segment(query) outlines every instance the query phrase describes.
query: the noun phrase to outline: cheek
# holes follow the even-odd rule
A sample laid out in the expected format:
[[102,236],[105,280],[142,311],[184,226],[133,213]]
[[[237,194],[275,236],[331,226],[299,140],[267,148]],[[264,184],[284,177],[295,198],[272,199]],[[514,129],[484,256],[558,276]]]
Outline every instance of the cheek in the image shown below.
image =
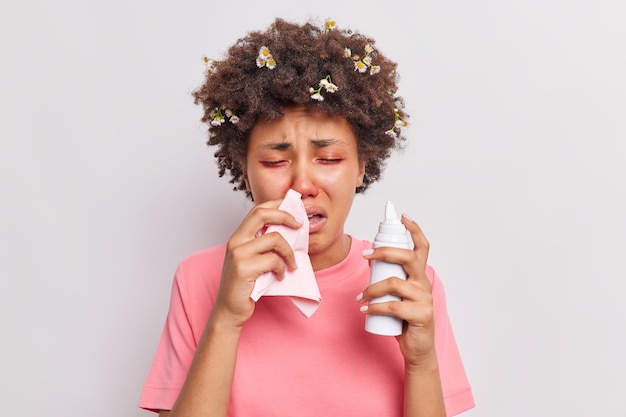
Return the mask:
[[358,166],[347,166],[343,169],[334,171],[326,173],[324,177],[324,182],[335,185],[335,187],[340,188],[355,188],[359,186],[362,182],[363,175]]
[[291,183],[288,177],[277,172],[260,174],[262,173],[251,171],[248,176],[247,183],[248,189],[252,194],[255,203],[261,203],[266,201],[279,199],[284,197],[291,185]]

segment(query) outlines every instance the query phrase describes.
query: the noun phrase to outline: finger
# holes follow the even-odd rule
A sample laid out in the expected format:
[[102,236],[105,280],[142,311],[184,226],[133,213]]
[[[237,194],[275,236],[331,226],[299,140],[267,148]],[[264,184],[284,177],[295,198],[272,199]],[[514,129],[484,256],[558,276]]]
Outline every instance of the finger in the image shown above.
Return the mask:
[[430,245],[428,240],[419,225],[407,215],[403,213],[402,218],[402,222],[405,226],[410,234],[413,242],[413,247],[412,251],[415,256],[407,263],[403,264],[408,274],[408,280],[427,280],[425,272],[429,255]]
[[414,248],[413,250],[421,254],[424,259],[427,259],[429,251],[430,246],[429,242],[426,237],[419,225],[413,220],[404,213],[401,220],[404,225],[407,229],[410,234],[414,244]]
[[388,295],[393,295],[408,301],[417,301],[432,298],[431,289],[431,283],[427,280],[420,280],[408,281],[398,277],[391,277],[389,278],[372,284],[365,289],[357,298],[358,301],[364,303]]
[[369,314],[378,314],[394,316],[418,326],[430,322],[433,316],[433,299],[428,280],[424,286],[419,282],[410,282],[397,278],[391,278],[372,285],[365,289],[363,293],[356,297],[358,302],[366,304],[359,309],[364,313]]
[[269,246],[271,251],[279,256],[284,264],[286,265],[289,270],[295,270],[298,266],[295,259],[295,255],[293,249],[281,234],[277,232],[270,232],[254,240],[260,240],[265,245]]
[[231,237],[234,245],[238,245],[250,239],[256,238],[260,231],[270,225],[282,225],[296,229],[303,226],[291,214],[283,210],[278,209],[281,200],[273,200],[254,206],[246,216],[240,225]]
[[416,257],[413,251],[409,249],[397,248],[389,246],[382,246],[375,249],[367,249],[363,251],[362,255],[370,261],[382,261],[404,265],[412,261]]
[[361,307],[361,311],[369,315],[384,315],[397,317],[413,325],[420,326],[431,323],[434,317],[432,305],[427,302],[418,303],[403,301],[388,301],[390,302],[372,303]]
[[420,252],[414,250],[388,247],[380,247],[375,249],[363,252],[363,256],[370,261],[379,261],[400,264],[406,273],[407,277],[407,280],[411,281],[416,279],[425,274],[426,260]]
[[263,274],[269,272],[275,273],[276,278],[280,280],[284,278],[286,267],[284,260],[277,253],[273,252],[267,252],[262,254],[255,258],[254,267],[255,269],[254,274],[257,278]]
[[288,269],[295,270],[297,267],[293,250],[289,244],[279,232],[269,232],[257,238],[253,239],[238,247],[233,249],[233,254],[243,262],[248,262],[259,254],[274,253]]

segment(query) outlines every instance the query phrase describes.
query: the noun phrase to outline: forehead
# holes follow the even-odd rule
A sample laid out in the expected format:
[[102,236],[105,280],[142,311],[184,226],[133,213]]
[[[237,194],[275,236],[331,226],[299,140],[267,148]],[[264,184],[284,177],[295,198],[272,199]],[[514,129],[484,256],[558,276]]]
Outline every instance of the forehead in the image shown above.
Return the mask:
[[356,146],[356,138],[352,128],[345,118],[311,110],[304,107],[285,108],[284,116],[279,119],[268,121],[259,121],[250,132],[249,141],[249,147],[256,146],[268,142],[292,142],[298,140],[311,140],[328,139],[339,143],[352,144]]

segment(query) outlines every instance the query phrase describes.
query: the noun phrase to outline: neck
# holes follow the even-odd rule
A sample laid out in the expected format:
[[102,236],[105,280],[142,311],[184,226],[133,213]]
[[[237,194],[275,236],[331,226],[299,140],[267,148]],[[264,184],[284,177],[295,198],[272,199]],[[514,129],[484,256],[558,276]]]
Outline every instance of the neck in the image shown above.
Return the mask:
[[350,250],[351,244],[351,239],[347,234],[342,234],[342,236],[338,241],[321,252],[313,253],[309,252],[309,255],[314,272],[320,270],[333,266],[337,264],[346,258]]

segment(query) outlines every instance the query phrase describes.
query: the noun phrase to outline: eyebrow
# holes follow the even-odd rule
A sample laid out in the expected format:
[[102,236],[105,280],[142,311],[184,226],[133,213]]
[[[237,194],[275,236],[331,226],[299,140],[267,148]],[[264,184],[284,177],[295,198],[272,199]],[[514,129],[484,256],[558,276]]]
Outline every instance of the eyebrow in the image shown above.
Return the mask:
[[310,142],[314,147],[321,148],[333,145],[342,145],[346,144],[342,141],[337,139],[314,139]]
[[[322,148],[327,147],[333,145],[344,145],[344,142],[336,139],[311,139],[310,142],[312,146],[318,148]],[[289,142],[274,142],[270,143],[263,144],[259,146],[260,149],[283,150],[290,149],[293,145]]]

